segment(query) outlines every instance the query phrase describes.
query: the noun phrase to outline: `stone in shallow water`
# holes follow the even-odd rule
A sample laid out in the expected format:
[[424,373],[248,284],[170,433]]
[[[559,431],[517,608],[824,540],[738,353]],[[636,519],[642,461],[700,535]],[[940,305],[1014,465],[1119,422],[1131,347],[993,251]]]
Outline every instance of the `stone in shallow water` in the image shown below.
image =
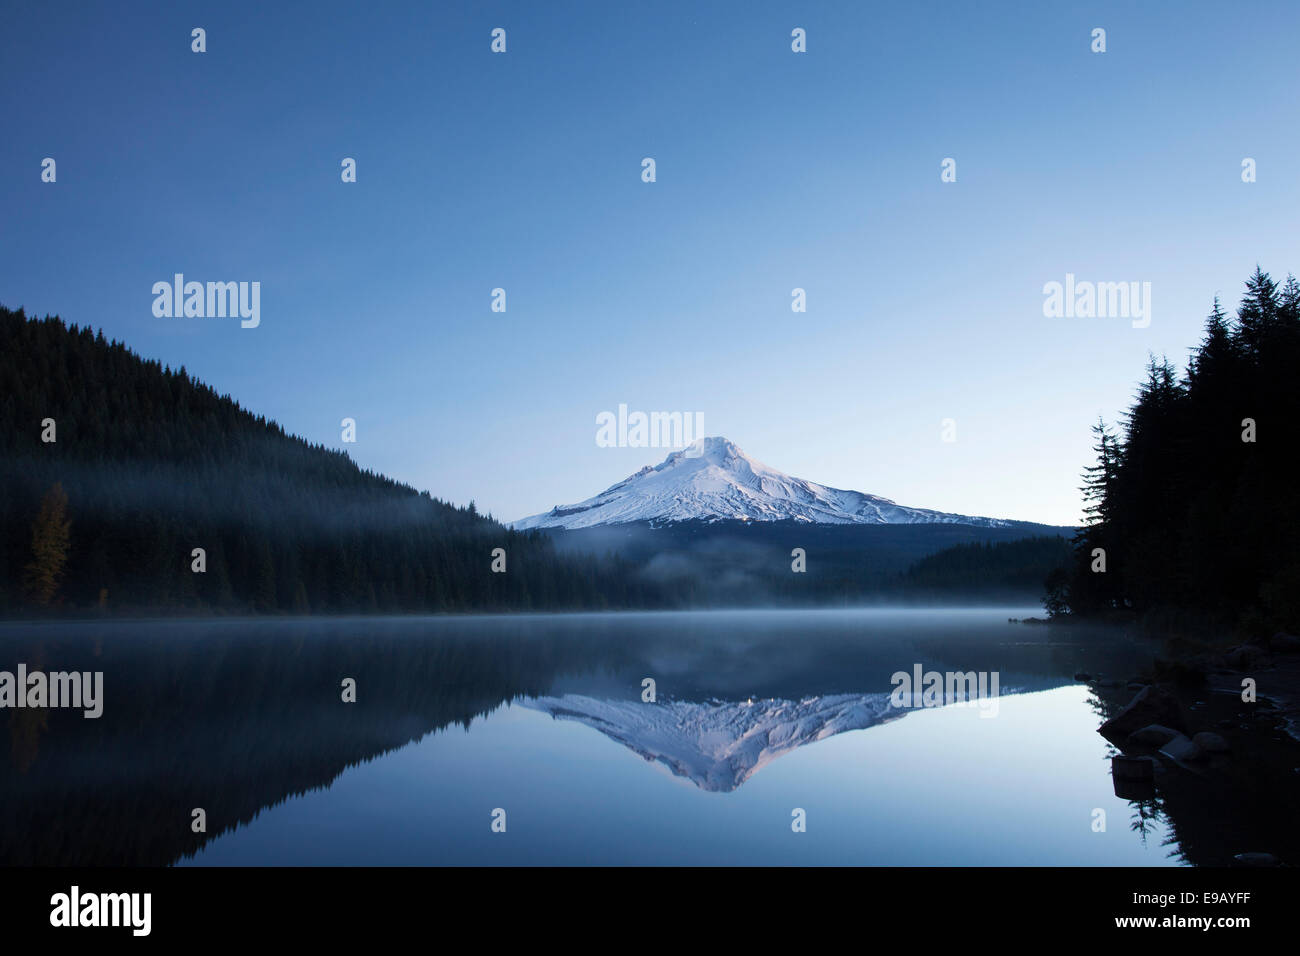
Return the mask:
[[1112,757],[1112,775],[1119,779],[1153,781],[1156,763],[1153,758],[1146,756],[1135,757],[1122,755]]
[[1128,737],[1128,743],[1139,746],[1160,747],[1179,735],[1178,731],[1159,724],[1151,724],[1136,731]]
[[1155,796],[1154,776],[1157,769],[1157,764],[1154,758],[1148,756],[1136,757],[1117,755],[1112,758],[1112,782],[1115,795],[1123,800],[1149,800]]
[[1178,700],[1171,692],[1156,686],[1148,686],[1139,691],[1125,708],[1099,728],[1099,733],[1110,741],[1122,741],[1136,731],[1153,724],[1167,726],[1182,731],[1187,727]]
[[1273,854],[1260,852],[1247,852],[1234,855],[1234,859],[1239,865],[1248,866],[1277,866],[1281,865],[1281,860]]
[[1160,747],[1160,753],[1178,762],[1195,760],[1201,756],[1199,748],[1188,738],[1182,734],[1177,734],[1176,736]]
[[1269,646],[1272,651],[1282,653],[1300,653],[1300,637],[1283,632],[1279,632],[1270,639]]
[[1218,734],[1203,731],[1194,735],[1191,742],[1201,750],[1210,753],[1227,753],[1231,749],[1226,739]]
[[1248,670],[1267,666],[1271,663],[1268,652],[1261,648],[1254,645],[1244,644],[1230,650],[1225,656],[1226,665],[1235,670]]

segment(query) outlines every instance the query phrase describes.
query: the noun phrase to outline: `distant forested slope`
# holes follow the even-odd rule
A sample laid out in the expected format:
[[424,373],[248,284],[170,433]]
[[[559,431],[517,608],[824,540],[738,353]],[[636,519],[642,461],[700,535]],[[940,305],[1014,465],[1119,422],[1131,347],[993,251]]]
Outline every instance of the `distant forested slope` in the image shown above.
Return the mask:
[[[305,442],[178,370],[164,368],[93,332],[49,317],[39,321],[0,306],[0,611],[14,613],[30,608],[322,613],[654,606],[660,599],[618,560],[558,554],[544,535],[514,532],[466,507],[458,508],[357,466],[346,454]],[[506,549],[506,573],[491,572],[493,548]],[[205,550],[206,572],[192,571],[196,547]],[[50,418],[56,441],[42,441]]]
[[[573,530],[548,530],[562,553],[587,554],[617,553],[641,569],[641,573],[681,603],[698,606],[774,605],[824,607],[872,603],[1033,603],[1041,598],[1045,577],[1071,560],[1069,539],[1076,529],[1017,522],[1005,528],[957,524],[838,525],[790,521],[764,522],[729,520],[680,522],[661,526],[640,522]],[[802,571],[796,574],[796,548],[803,554]]]
[[921,559],[909,568],[904,577],[904,585],[912,594],[952,592],[962,594],[1039,594],[1047,577],[1054,571],[1070,564],[1072,553],[1069,541],[1064,536],[1040,535],[1016,540],[975,542],[955,546]]

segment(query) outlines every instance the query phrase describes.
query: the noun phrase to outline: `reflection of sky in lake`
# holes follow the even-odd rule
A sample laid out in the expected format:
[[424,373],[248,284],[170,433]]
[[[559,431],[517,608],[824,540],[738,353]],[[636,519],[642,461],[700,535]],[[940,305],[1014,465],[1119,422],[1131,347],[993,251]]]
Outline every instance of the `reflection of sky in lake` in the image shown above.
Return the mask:
[[[731,793],[708,792],[642,757],[589,726],[506,704],[465,729],[454,727],[343,773],[329,788],[291,799],[208,845],[193,862],[204,864],[674,864],[1157,865],[1170,863],[1163,824],[1153,824],[1145,843],[1130,827],[1133,808],[1113,795],[1105,742],[1095,732],[1098,721],[1082,685],[1003,697],[996,718],[982,718],[976,708],[921,709],[878,726],[839,734],[778,756]],[[490,832],[491,811],[499,806],[507,811],[507,833]],[[806,810],[807,832],[791,832],[792,809]],[[1093,808],[1107,811],[1107,832],[1093,832]]]
[[[1224,767],[1168,772],[1156,781],[1161,816],[1143,837],[1131,828],[1140,805],[1115,798],[1100,717],[1129,699],[1123,683],[1149,665],[1152,646],[1117,628],[1077,624],[1047,627],[1008,622],[1035,609],[882,609],[469,617],[50,623],[0,625],[0,669],[24,660],[51,669],[104,670],[105,709],[97,721],[64,711],[0,713],[0,865],[573,863],[1166,865],[1171,834],[1188,862],[1223,866],[1235,853],[1266,847],[1290,856],[1297,777],[1292,751],[1265,748],[1243,731]],[[916,670],[1000,675],[1000,697],[971,706],[893,708],[891,674]],[[1229,702],[1225,713],[1195,712],[1206,727],[1241,718]],[[343,677],[357,680],[357,703],[339,700]],[[491,811],[507,810],[507,833],[491,833]],[[207,810],[207,832],[190,831],[193,807]],[[794,808],[807,811],[807,832],[790,831]],[[656,680],[656,703],[640,700],[647,676]],[[1106,810],[1106,833],[1093,831],[1093,810]],[[1084,671],[1105,679],[1086,687],[1073,676]]]

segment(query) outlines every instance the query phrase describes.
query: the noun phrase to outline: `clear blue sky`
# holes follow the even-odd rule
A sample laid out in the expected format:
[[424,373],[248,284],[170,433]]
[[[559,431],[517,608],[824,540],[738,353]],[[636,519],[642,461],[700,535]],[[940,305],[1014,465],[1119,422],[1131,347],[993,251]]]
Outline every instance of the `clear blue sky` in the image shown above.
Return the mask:
[[[1149,3],[322,3],[222,4],[9,5],[0,34],[0,303],[101,328],[146,356],[180,366],[307,439],[341,447],[339,420],[356,418],[359,441],[347,449],[363,465],[509,520],[592,495],[667,451],[597,448],[595,415],[618,408],[701,411],[708,434],[726,435],[759,460],[801,477],[948,511],[1067,524],[1079,518],[1079,471],[1090,461],[1090,423],[1125,407],[1151,351],[1183,363],[1217,292],[1232,306],[1256,262],[1278,277],[1300,269],[1297,4]],[[192,279],[261,281],[261,327],[247,331],[229,319],[155,319],[151,286],[178,271]],[[1042,286],[1071,272],[1082,279],[1152,283],[1152,326],[1135,330],[1127,319],[1044,319]],[[490,30],[507,29],[508,53],[490,53]],[[340,182],[341,158],[357,159],[358,183]],[[791,288],[807,289],[808,313],[790,312]],[[790,30],[807,29],[808,53],[791,53]],[[207,29],[207,53],[190,52],[192,27]],[[958,182],[940,183],[942,158],[956,158]],[[490,312],[490,291],[507,289],[508,312]],[[1107,29],[1107,53],[1090,52],[1092,28]],[[1258,182],[1241,182],[1242,157],[1258,161]],[[57,183],[39,181],[45,156],[57,159]],[[642,183],[640,161],[656,158],[658,182]],[[940,441],[941,419],[956,419],[957,442]]]

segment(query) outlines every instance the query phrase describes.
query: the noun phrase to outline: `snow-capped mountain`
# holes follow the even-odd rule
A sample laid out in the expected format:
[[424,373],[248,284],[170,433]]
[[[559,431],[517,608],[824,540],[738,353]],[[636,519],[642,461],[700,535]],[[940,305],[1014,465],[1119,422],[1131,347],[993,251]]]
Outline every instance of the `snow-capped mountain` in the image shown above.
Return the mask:
[[838,695],[814,697],[798,701],[780,699],[699,703],[672,701],[652,705],[634,701],[601,700],[579,695],[525,699],[517,704],[549,714],[554,718],[574,720],[589,726],[708,792],[732,792],[771,761],[804,745],[847,731],[868,728],[902,716],[908,711],[891,706],[889,693],[866,695]]
[[835,489],[784,474],[745,455],[733,442],[721,437],[702,438],[680,451],[671,453],[660,465],[644,468],[596,496],[573,505],[558,505],[550,511],[513,522],[516,529],[549,528],[581,528],[641,521],[661,523],[694,520],[800,521],[830,524],[964,524],[992,527],[1010,526],[1011,522],[983,517],[973,517],[902,506],[886,498],[855,491]]

